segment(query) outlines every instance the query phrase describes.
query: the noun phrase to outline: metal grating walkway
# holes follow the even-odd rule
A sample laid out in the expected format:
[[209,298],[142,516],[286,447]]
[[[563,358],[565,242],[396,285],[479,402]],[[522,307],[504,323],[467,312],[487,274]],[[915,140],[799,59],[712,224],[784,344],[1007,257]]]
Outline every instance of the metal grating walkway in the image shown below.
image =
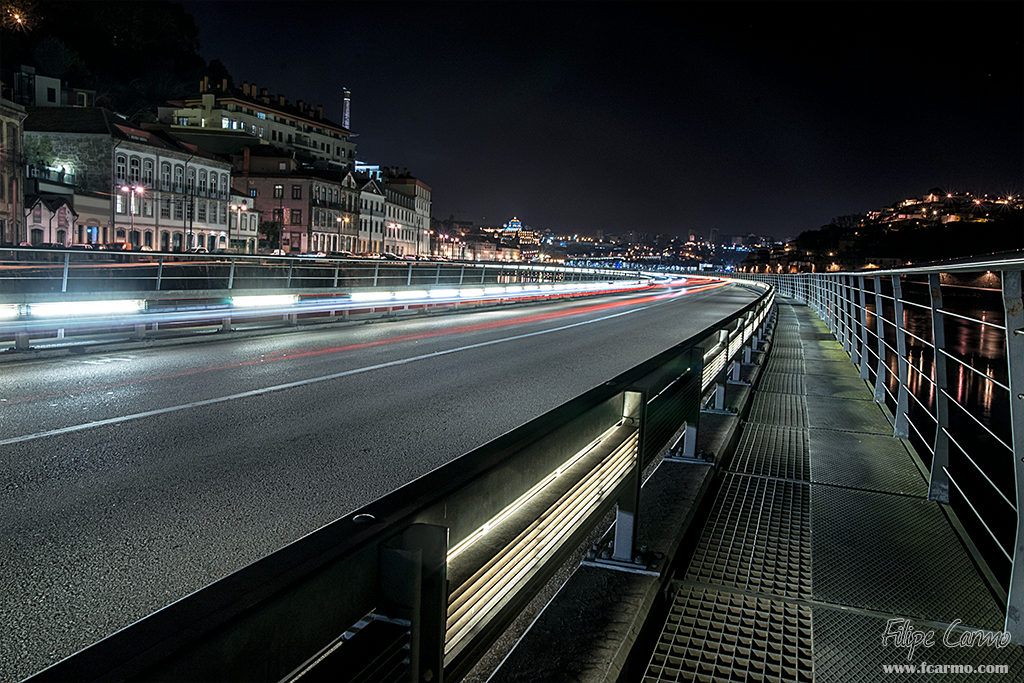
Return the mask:
[[[674,581],[675,598],[644,677],[645,683],[668,681],[843,682],[897,680],[976,681],[979,674],[972,667],[1007,665],[1008,672],[992,680],[1024,680],[1024,650],[1021,646],[954,648],[942,645],[948,628],[953,641],[973,630],[1002,631],[1003,615],[953,528],[949,509],[927,499],[927,474],[905,442],[895,439],[886,413],[826,327],[806,306],[780,298],[773,343],[749,416],[683,580]],[[918,647],[911,661],[891,637],[883,648],[883,634],[901,624],[919,631],[934,631],[932,648]],[[886,672],[882,666],[911,664],[938,667],[915,673]]]

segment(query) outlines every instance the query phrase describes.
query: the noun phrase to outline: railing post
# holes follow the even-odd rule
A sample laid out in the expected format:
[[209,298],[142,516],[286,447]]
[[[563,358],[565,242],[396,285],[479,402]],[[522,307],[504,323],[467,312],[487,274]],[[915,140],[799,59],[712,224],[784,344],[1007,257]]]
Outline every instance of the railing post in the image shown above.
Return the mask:
[[69,267],[69,261],[70,253],[66,252],[64,255],[63,273],[62,280],[62,285],[61,292],[66,294],[67,290],[67,286]]
[[161,287],[163,265],[164,263],[164,257],[162,254],[158,259],[158,268],[156,280],[156,291],[160,291]]
[[881,276],[874,275],[876,328],[878,340],[878,362],[876,368],[876,375],[873,398],[877,403],[885,403],[885,382],[887,367],[885,361],[887,356],[886,352],[883,301],[881,293]]
[[447,561],[448,531],[446,527],[424,524],[415,524],[380,549],[380,573],[381,613],[389,618],[402,619],[410,624],[409,680],[443,683],[443,663],[447,608]]
[[640,436],[629,478],[629,484],[624,487],[618,501],[611,560],[630,563],[634,561],[636,546],[636,534],[639,522],[638,517],[642,477],[644,445],[644,436],[646,417],[646,393],[641,391],[625,391],[623,398],[623,418],[633,422],[639,428]]
[[1006,335],[1005,339],[1008,365],[1012,455],[1014,462],[1016,489],[1016,532],[1007,599],[1005,629],[1016,643],[1024,641],[1024,299],[1022,295],[1021,270],[1002,271],[1002,292],[1005,314]]
[[866,380],[870,379],[869,370],[868,331],[866,313],[866,284],[864,276],[858,276],[860,312],[860,330],[861,334],[860,349],[860,371],[859,375],[862,380]]
[[236,259],[232,258],[230,262],[230,268],[228,284],[227,289],[230,290],[233,288],[233,281],[235,269]]
[[411,285],[412,274],[413,270],[413,264],[414,263],[410,262],[408,267],[407,282],[407,286]]
[[376,262],[374,270],[373,282],[372,286],[377,287],[378,282],[379,270],[380,264]]
[[336,262],[333,283],[333,288],[338,288],[338,283],[340,268],[340,262]]
[[936,399],[936,416],[937,420],[932,460],[930,472],[929,499],[949,503],[949,481],[947,469],[949,465],[949,438],[947,430],[949,425],[947,387],[947,373],[944,337],[944,321],[943,306],[939,273],[930,273],[929,278],[929,286],[931,305],[932,338],[934,349],[935,391]]
[[904,324],[901,277],[897,274],[892,276],[894,304],[894,319],[896,326],[896,331],[898,362],[898,379],[899,383],[894,428],[894,437],[906,439],[909,435],[908,412],[909,391],[908,386],[909,365]]
[[855,318],[853,314],[853,301],[852,286],[853,276],[840,276],[841,289],[841,302],[844,321],[843,336],[843,347],[851,356],[851,361],[856,363],[857,353],[855,339]]

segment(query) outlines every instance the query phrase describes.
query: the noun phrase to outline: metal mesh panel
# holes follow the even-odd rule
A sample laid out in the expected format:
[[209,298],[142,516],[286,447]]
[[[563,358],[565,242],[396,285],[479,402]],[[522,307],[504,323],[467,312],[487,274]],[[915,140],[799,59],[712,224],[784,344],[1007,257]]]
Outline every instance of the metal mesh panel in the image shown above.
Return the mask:
[[752,423],[745,427],[731,464],[730,469],[734,471],[749,474],[800,480],[810,480],[809,451],[807,430]]
[[790,481],[727,474],[714,508],[714,512],[705,527],[687,574],[688,580],[734,587],[785,596],[809,598],[811,594],[810,563],[811,541],[809,485]]
[[1003,617],[937,503],[930,501],[888,494],[814,485],[811,495],[813,503],[814,598],[826,602],[909,616],[950,622],[960,618],[966,625],[992,630],[1002,630]]
[[811,643],[812,633],[812,609],[778,601],[728,593],[707,588],[690,586],[682,588],[677,594],[643,680],[647,683],[666,681],[769,681],[807,683],[813,680]]
[[[888,618],[814,606],[812,610],[812,631],[814,647],[814,678],[816,683],[873,683],[877,681],[914,681],[931,680],[952,682],[985,680],[1017,680],[1024,669],[1024,648],[1014,643],[1002,649],[992,647],[972,648],[947,648],[941,644],[945,629],[934,629],[919,623],[910,623],[915,630],[934,631],[933,641],[935,645],[929,648],[920,647],[915,651],[912,662],[907,662],[907,648],[895,648],[890,639],[886,647],[882,647],[882,637],[887,627]],[[919,673],[885,673],[883,665],[905,665],[909,663],[917,664],[970,666],[976,668],[984,665],[1007,664],[1009,675],[987,677],[977,673],[955,673],[947,671],[930,675]]]

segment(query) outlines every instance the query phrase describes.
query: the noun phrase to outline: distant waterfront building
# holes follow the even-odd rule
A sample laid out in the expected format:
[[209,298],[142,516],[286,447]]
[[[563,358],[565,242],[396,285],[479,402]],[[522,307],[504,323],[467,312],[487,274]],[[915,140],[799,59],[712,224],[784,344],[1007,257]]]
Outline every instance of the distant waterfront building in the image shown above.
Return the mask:
[[313,251],[353,251],[357,235],[359,183],[350,171],[306,168],[284,151],[265,147],[246,148],[241,153],[232,156],[232,189],[251,199],[255,209],[277,226],[277,237],[264,246],[271,249],[280,248],[289,253]]

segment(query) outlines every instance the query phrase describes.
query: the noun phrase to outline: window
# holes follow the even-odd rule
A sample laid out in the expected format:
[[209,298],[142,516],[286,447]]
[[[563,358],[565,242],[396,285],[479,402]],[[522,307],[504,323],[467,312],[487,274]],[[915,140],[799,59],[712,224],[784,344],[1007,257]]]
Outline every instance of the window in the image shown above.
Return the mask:
[[178,220],[182,220],[184,216],[183,205],[183,200],[179,199],[175,201],[174,208],[174,219]]
[[170,199],[168,198],[161,199],[160,214],[161,219],[170,219],[171,212]]
[[175,167],[175,177],[174,184],[175,182],[174,192],[183,192],[184,188],[183,183],[184,174],[183,167],[179,165]]
[[294,209],[290,211],[290,221],[292,225],[302,225],[302,211],[300,210]]
[[194,169],[189,169],[188,173],[188,177],[187,194],[194,195],[195,191],[196,177],[196,173]]
[[129,162],[129,172],[130,180],[134,183],[138,183],[140,178],[140,159],[136,157],[132,157]]
[[255,198],[257,195],[257,190],[255,189],[250,189],[249,191],[249,195],[250,197]]
[[177,124],[181,126],[187,126],[189,125],[189,121],[188,117],[178,117],[177,120]]
[[56,94],[56,88],[47,88],[47,101],[53,103],[57,103]]
[[291,194],[291,199],[302,199],[302,185],[292,185]]
[[207,206],[205,201],[198,202],[197,213],[197,220],[203,222],[207,221],[206,220],[207,211],[206,213]]
[[153,161],[148,159],[144,162],[143,171],[143,182],[148,186],[152,186],[154,177],[154,166]]
[[124,182],[126,179],[126,167],[127,161],[126,157],[122,156],[118,156],[116,159],[116,177],[118,181]]
[[228,224],[227,204],[221,204],[220,217],[220,224]]
[[165,162],[161,166],[161,177],[162,189],[166,191],[170,190],[171,175],[170,164]]
[[283,198],[283,185],[275,185],[273,192],[273,198]]
[[227,194],[229,190],[229,180],[227,174],[221,174],[221,181],[220,185],[222,189],[221,190],[221,199],[227,199]]
[[230,120],[227,118],[222,118],[222,129],[226,129],[230,128]]
[[207,172],[204,170],[199,172],[199,177],[198,190],[201,195],[205,195],[207,190]]
[[210,181],[209,190],[211,196],[216,196],[218,189],[218,182],[216,173],[211,173],[209,177],[209,183]]

